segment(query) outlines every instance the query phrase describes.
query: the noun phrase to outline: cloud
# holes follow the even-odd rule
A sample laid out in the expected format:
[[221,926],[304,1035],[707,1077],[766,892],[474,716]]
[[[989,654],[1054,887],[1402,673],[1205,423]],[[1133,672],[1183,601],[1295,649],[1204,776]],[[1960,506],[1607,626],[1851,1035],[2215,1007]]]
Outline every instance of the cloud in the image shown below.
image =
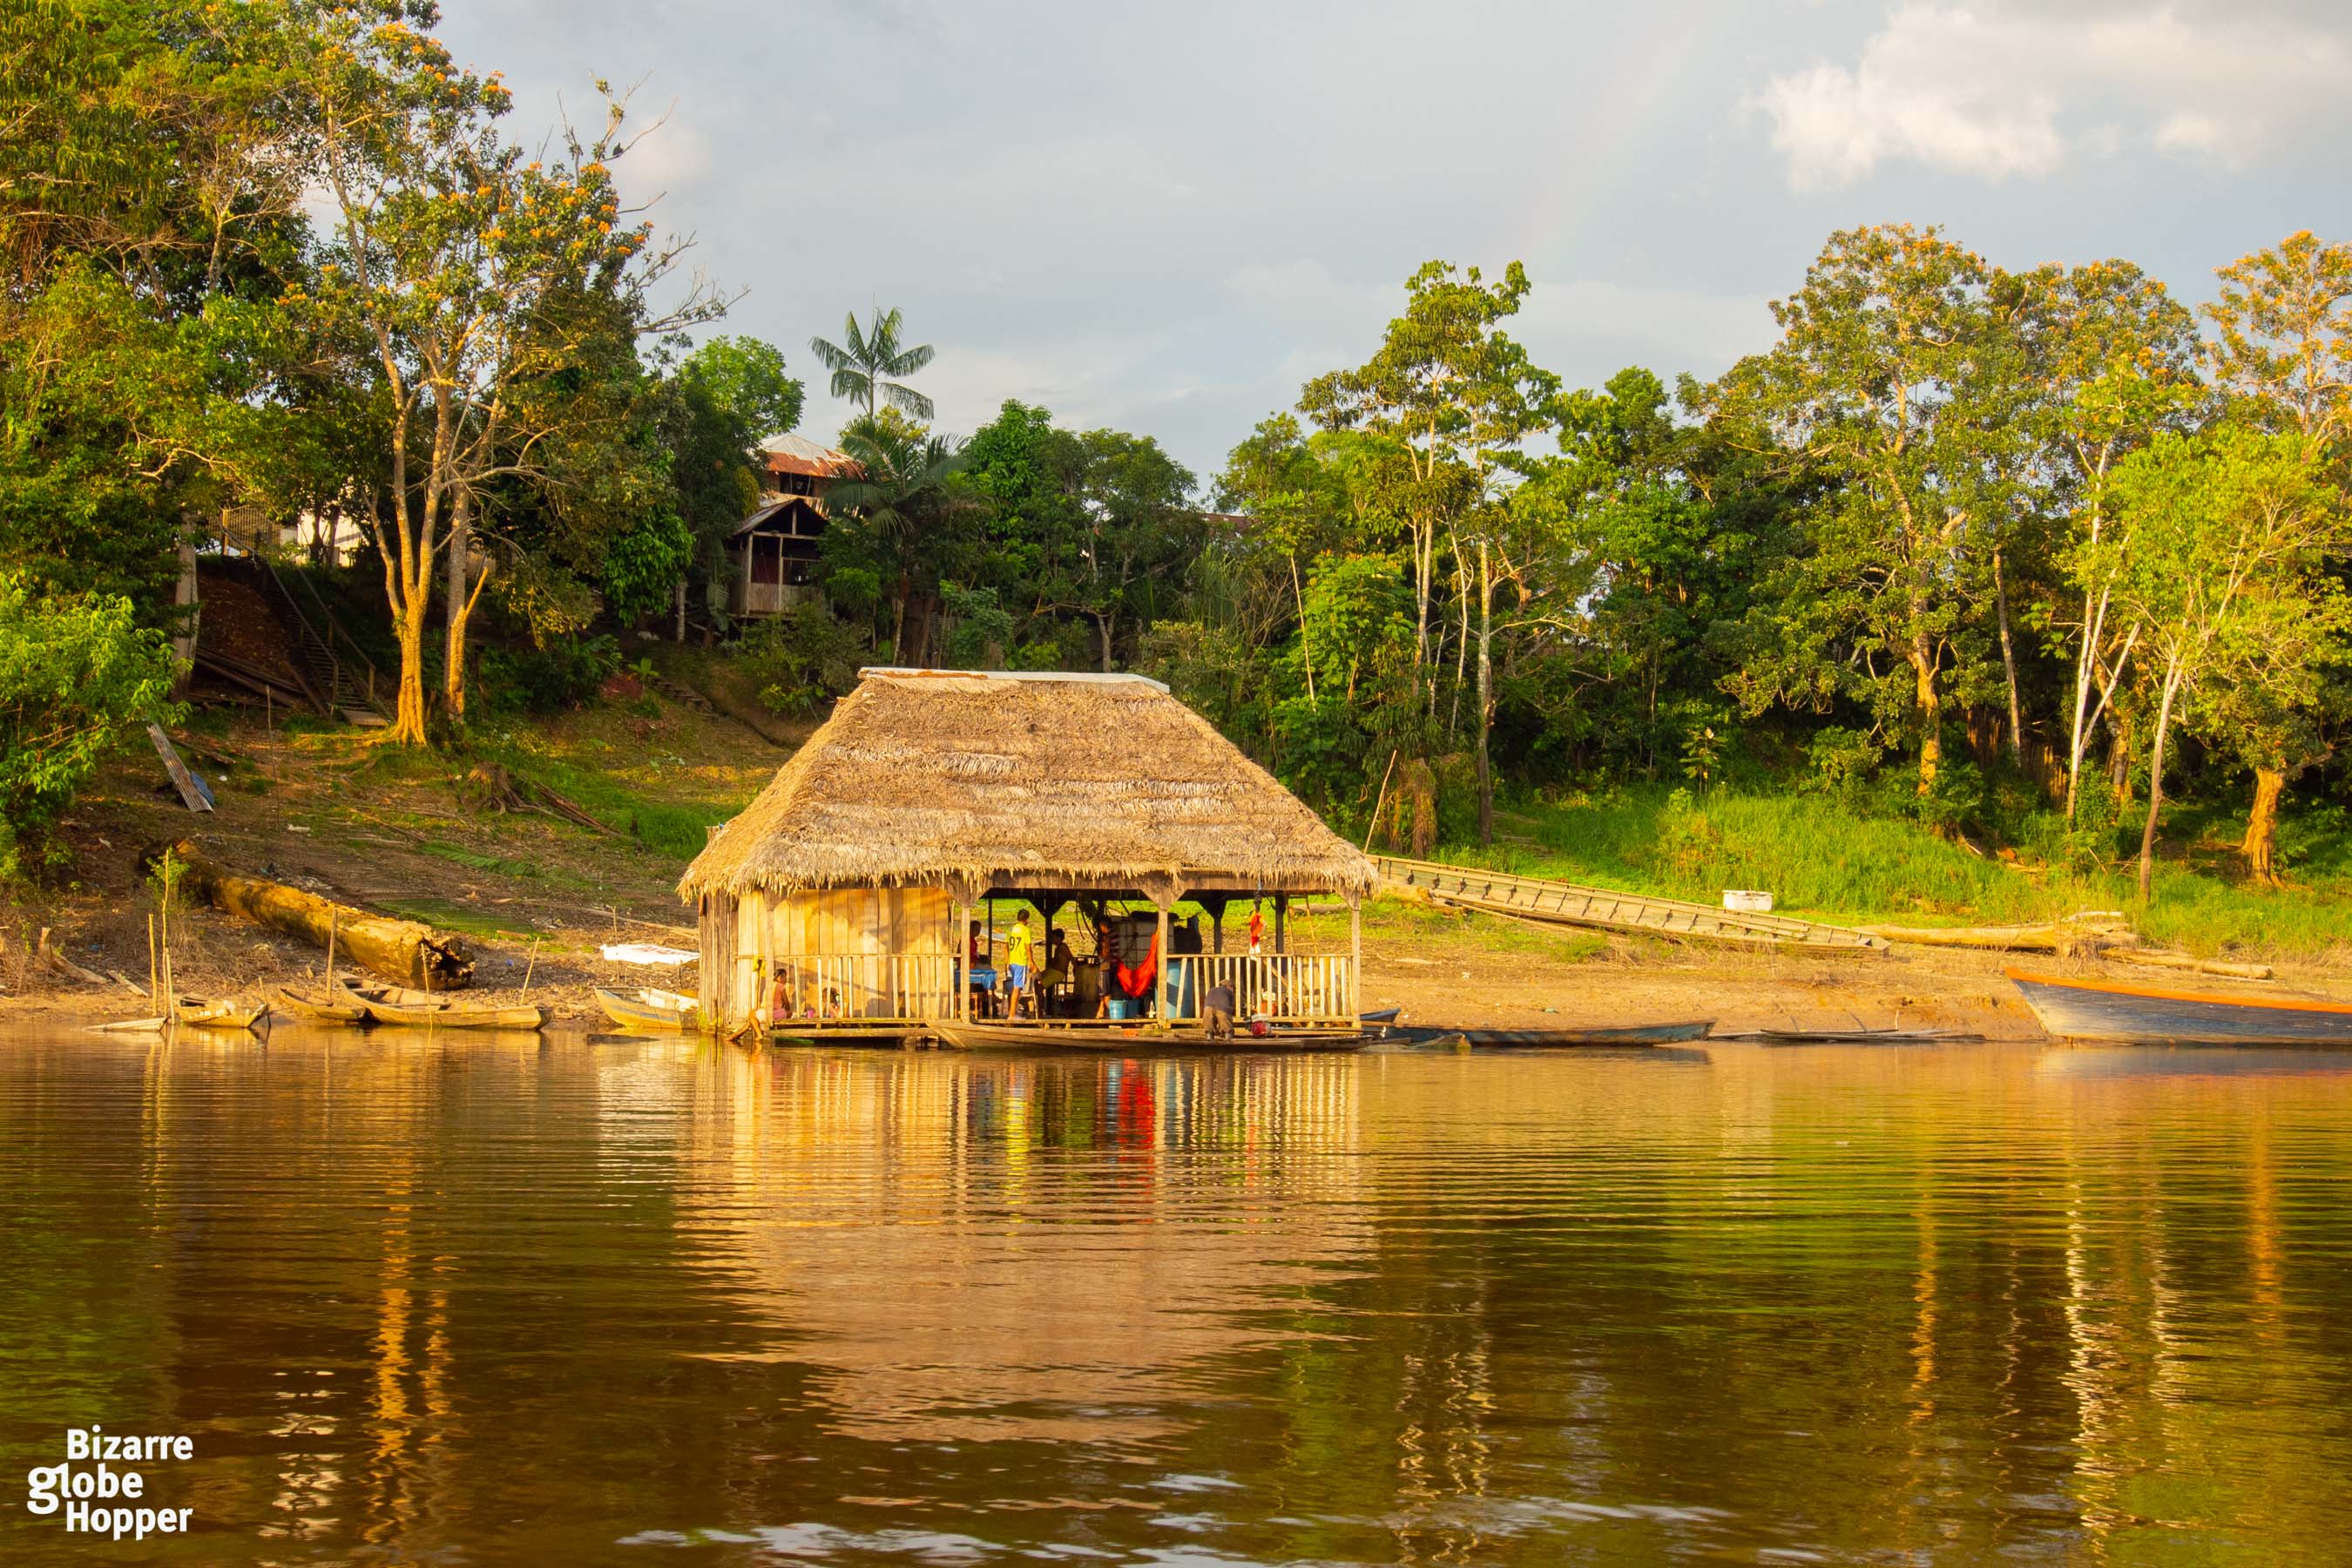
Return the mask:
[[1863,45],[1852,67],[1825,62],[1774,78],[1745,105],[1768,116],[1792,188],[1810,191],[1848,185],[1889,163],[1910,163],[1993,182],[2053,175],[2073,153],[2101,156],[2137,148],[2237,166],[2275,153],[2298,129],[2324,127],[2352,65],[2346,39],[2287,12],[2266,16],[2250,9],[1977,7],[1925,3],[1902,5]]

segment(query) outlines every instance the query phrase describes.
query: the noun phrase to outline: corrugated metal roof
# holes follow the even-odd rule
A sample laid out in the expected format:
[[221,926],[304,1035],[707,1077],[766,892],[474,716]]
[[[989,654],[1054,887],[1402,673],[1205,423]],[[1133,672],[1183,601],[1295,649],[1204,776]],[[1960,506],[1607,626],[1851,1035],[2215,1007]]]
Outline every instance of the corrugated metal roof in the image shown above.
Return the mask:
[[817,478],[839,478],[862,472],[857,462],[843,452],[796,435],[787,433],[772,436],[760,443],[771,472],[801,474]]

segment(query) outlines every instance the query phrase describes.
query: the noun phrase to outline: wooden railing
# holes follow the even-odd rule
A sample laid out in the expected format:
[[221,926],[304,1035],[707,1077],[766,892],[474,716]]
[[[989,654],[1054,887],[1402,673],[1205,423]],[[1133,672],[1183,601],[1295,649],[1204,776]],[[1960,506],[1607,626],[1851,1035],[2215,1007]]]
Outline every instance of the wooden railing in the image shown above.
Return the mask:
[[[822,1022],[941,1019],[956,1016],[957,960],[953,954],[793,954],[772,956],[757,969],[751,1006],[765,1010],[777,975],[785,978],[790,1018]],[[747,955],[742,965],[751,969],[760,962]]]
[[739,584],[741,600],[739,615],[752,616],[781,614],[793,605],[811,596],[814,590],[807,585],[792,584],[743,582]]
[[1169,978],[1171,1010],[1182,1010],[1189,996],[1191,1016],[1200,1016],[1209,990],[1222,984],[1233,987],[1237,1019],[1262,1016],[1276,1022],[1320,1023],[1354,1021],[1358,1012],[1354,963],[1345,954],[1245,954],[1172,955]]

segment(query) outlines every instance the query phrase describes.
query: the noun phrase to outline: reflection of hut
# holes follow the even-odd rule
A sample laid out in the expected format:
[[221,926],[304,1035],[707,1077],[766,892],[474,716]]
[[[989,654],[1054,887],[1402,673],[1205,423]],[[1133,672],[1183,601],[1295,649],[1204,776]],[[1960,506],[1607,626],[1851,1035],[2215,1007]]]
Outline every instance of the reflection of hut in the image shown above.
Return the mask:
[[835,480],[858,474],[857,463],[842,452],[796,436],[779,435],[763,443],[764,479],[759,507],[736,528],[733,538],[738,571],[730,612],[741,618],[781,614],[815,592],[811,580],[821,539],[828,524],[824,498]]
[[[1120,675],[973,673],[872,669],[752,805],[722,830],[685,875],[680,890],[699,910],[703,1016],[725,1026],[747,1017],[781,975],[797,1005],[821,1022],[937,1021],[966,1014],[971,1003],[961,933],[983,900],[1020,901],[1052,915],[1075,902],[1103,921],[1113,904],[1146,905],[1155,930],[1140,1003],[1168,1021],[1172,999],[1231,984],[1244,1008],[1288,1023],[1354,1021],[1360,943],[1354,921],[1348,953],[1290,953],[1282,916],[1293,895],[1326,894],[1355,906],[1376,884],[1374,867],[1215,730],[1152,680]],[[1223,954],[1223,911],[1234,900],[1271,901],[1276,916],[1271,951],[1254,956]],[[1171,945],[1170,914],[1181,899],[1208,912],[1216,939],[1209,952],[1185,952]]]

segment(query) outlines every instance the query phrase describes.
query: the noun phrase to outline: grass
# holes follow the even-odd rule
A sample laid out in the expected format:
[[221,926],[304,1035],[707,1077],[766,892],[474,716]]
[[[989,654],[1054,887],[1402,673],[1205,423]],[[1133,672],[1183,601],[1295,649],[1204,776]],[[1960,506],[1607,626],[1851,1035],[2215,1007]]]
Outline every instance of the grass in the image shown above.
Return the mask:
[[2151,939],[2207,955],[2226,952],[2312,959],[2352,942],[2352,883],[2341,835],[2303,836],[2296,885],[2280,892],[2252,888],[2234,876],[2223,846],[2237,826],[2224,812],[2184,813],[2169,825],[2182,839],[2158,862],[2154,900],[2142,906],[2129,866],[2077,872],[2023,853],[2015,862],[1973,853],[1906,820],[1867,816],[1831,797],[1816,795],[1720,793],[1693,803],[1662,786],[1520,807],[1499,816],[1500,840],[1492,850],[1447,850],[1444,857],[1522,874],[1711,902],[1729,887],[1769,889],[1777,910],[1843,923],[1995,924],[2049,921],[2085,910],[2118,910]]

